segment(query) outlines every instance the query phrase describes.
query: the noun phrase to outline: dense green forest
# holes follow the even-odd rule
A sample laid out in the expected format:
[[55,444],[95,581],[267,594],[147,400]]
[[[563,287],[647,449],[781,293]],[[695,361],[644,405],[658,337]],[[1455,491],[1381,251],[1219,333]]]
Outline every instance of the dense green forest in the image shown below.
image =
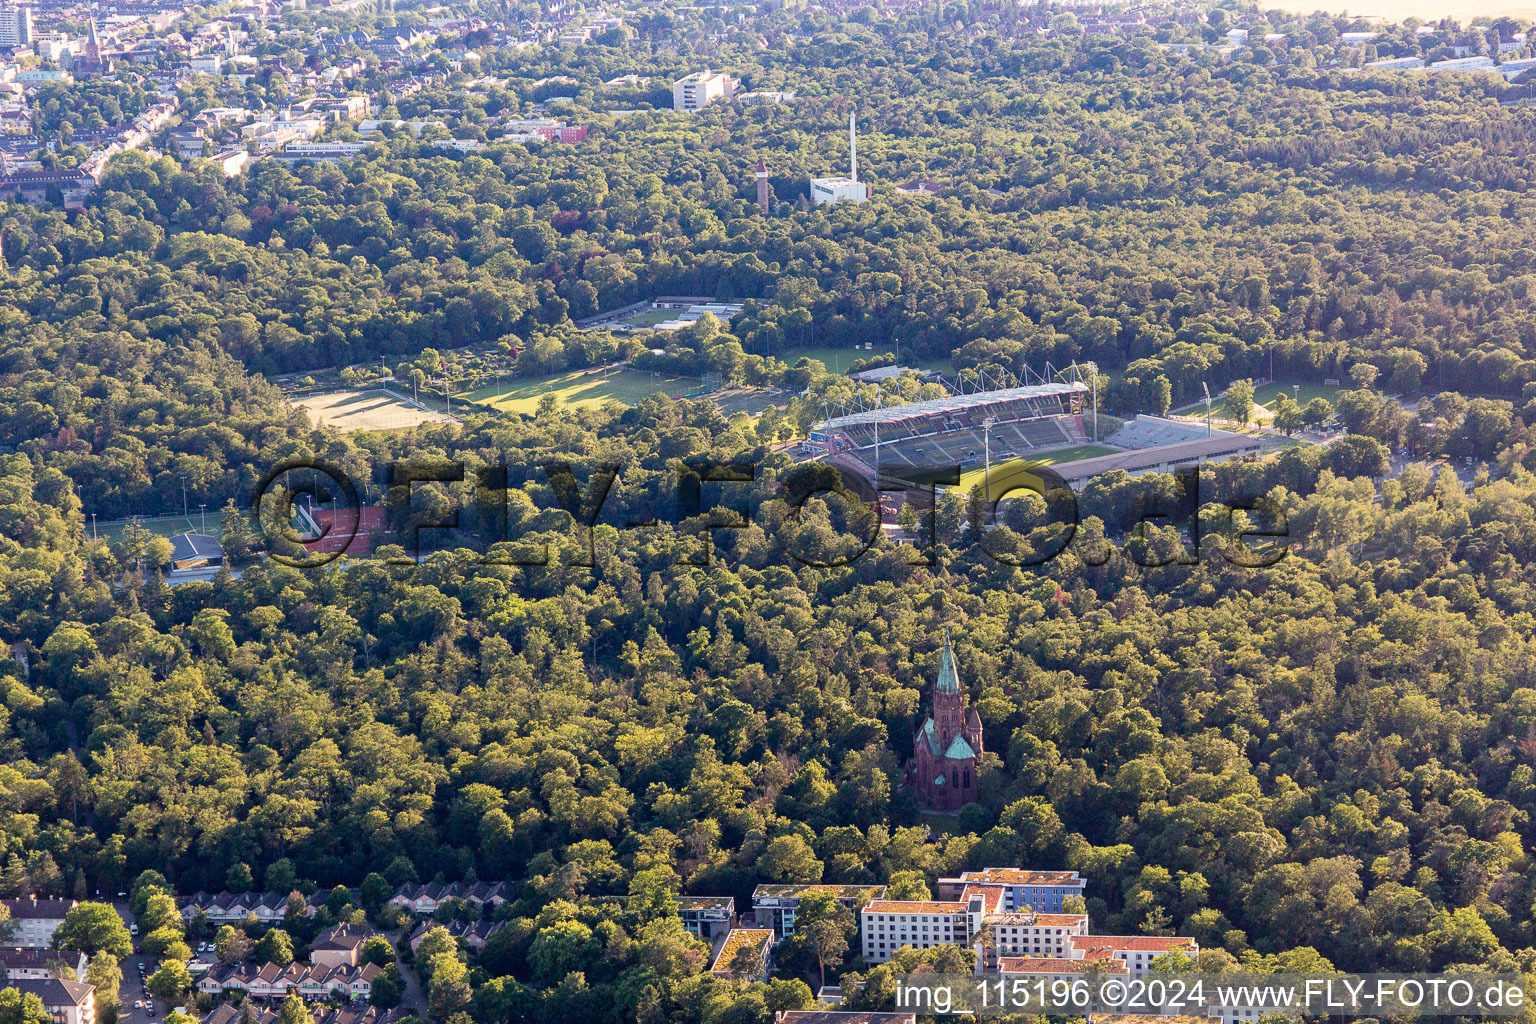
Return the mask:
[[[513,879],[524,883],[493,942],[466,967],[426,957],[434,1015],[491,1024],[528,1020],[759,1022],[806,1001],[819,950],[791,940],[769,986],[716,981],[676,922],[668,892],[746,897],[759,881],[891,882],[910,895],[964,869],[1014,864],[1083,871],[1095,930],[1197,936],[1208,967],[1329,962],[1348,969],[1536,968],[1536,660],[1536,479],[1533,454],[1536,110],[1482,79],[1185,58],[1138,40],[966,38],[929,15],[841,22],[798,11],[762,47],[734,41],[706,58],[764,88],[798,88],[798,103],[629,119],[587,110],[587,142],[448,158],[398,136],[339,166],[259,165],[241,178],[131,153],[117,158],[84,212],[0,206],[0,640],[0,893],[118,891],[152,868],[174,890],[362,886],[324,912],[337,921],[406,880]],[[1205,543],[1185,564],[1143,565],[1180,547],[1172,530],[1127,536],[1125,513],[1144,497],[1174,498],[1172,478],[1105,475],[1078,495],[1083,522],[1071,549],[1039,569],[1009,565],[1049,544],[1039,505],[1017,502],[980,546],[975,509],[954,496],[940,503],[930,566],[887,544],[839,566],[869,514],[819,498],[795,515],[790,459],[773,448],[819,408],[811,399],[757,420],[686,399],[492,418],[389,434],[335,435],[286,404],[267,377],[359,362],[392,366],[430,349],[505,345],[530,373],[635,356],[649,341],[574,331],[572,319],[661,293],[748,301],[740,317],[674,334],[657,364],[836,394],[849,388],[795,348],[867,340],[907,360],[951,356],[965,369],[1090,361],[1115,372],[1109,407],[1137,412],[1160,377],[1174,402],[1274,364],[1285,379],[1344,378],[1341,443],[1208,470]],[[174,589],[142,563],[140,538],[88,539],[87,516],[159,511],[186,476],[192,500],[216,507],[232,554],[262,546],[239,509],[266,468],[290,458],[328,461],[383,491],[392,460],[461,460],[467,480],[389,496],[397,529],[461,507],[461,530],[416,566],[380,558],[310,571],[267,561]],[[988,738],[977,802],[933,833],[899,779],[948,628]],[[562,72],[592,84],[636,69],[670,76],[706,59],[602,47],[498,57],[525,88],[492,101],[520,111],[531,82]],[[706,506],[746,503],[746,527],[713,531],[714,559],[698,566],[711,516],[628,527],[668,502],[684,457],[758,463],[753,484],[706,489]],[[1227,559],[1244,523],[1219,501],[1266,494],[1289,522],[1291,553],[1271,568],[1246,570]],[[858,111],[870,203],[810,209],[803,178],[843,167],[848,111]],[[583,486],[602,463],[622,470],[588,545],[540,465],[569,460]],[[474,469],[509,463],[508,545],[474,486]],[[849,948],[833,962],[886,999],[891,967],[868,969]],[[947,185],[936,198],[906,199],[884,186],[921,175]],[[766,158],[778,205],[756,213],[751,168]],[[486,564],[545,545],[555,558],[544,568]],[[1470,487],[1434,459],[1480,460]],[[426,92],[399,109],[407,117],[448,101]],[[1401,447],[1420,459],[1376,485]]]

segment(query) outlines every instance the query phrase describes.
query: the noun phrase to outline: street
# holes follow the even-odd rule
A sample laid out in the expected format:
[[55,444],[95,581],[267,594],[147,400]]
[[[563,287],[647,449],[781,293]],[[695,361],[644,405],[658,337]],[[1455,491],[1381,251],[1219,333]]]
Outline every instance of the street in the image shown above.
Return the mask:
[[140,980],[140,968],[146,981],[158,967],[155,958],[137,953],[121,962],[123,977],[119,993],[120,1004],[119,1021],[123,1024],[143,1024],[151,1020],[162,1020],[168,1008],[162,1005],[151,1008],[135,1008],[135,1002],[153,1003]]

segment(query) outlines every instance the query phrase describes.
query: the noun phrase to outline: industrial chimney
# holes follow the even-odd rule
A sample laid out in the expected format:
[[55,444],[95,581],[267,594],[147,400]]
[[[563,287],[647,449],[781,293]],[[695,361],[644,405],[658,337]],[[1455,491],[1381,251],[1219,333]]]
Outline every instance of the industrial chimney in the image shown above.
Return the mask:
[[858,167],[856,141],[855,113],[850,113],[849,125],[850,147],[850,181],[858,183]]
[[768,180],[768,173],[764,160],[760,157],[756,170],[757,201],[763,215],[770,214],[770,188]]

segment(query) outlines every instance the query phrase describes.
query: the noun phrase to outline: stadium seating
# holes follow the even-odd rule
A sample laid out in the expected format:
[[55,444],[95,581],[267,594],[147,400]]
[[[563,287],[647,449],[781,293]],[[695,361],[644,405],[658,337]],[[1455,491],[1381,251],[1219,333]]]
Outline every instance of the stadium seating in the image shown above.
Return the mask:
[[[1188,423],[1143,414],[1128,422],[1118,431],[1105,440],[1108,444],[1125,449],[1143,449],[1204,439],[1208,433],[1204,424]],[[1225,437],[1230,436],[1229,432],[1215,431],[1213,436]]]

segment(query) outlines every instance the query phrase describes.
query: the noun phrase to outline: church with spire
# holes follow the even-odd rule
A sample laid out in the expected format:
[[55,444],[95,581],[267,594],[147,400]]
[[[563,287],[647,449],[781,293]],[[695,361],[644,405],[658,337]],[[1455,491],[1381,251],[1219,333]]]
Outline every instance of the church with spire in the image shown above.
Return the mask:
[[941,811],[956,811],[966,804],[976,801],[976,772],[978,760],[983,751],[982,727],[977,712],[968,706],[965,691],[961,683],[947,629],[933,693],[932,713],[916,732],[909,779],[923,808]]
[[77,76],[106,74],[115,69],[112,60],[103,53],[101,39],[95,18],[90,17],[85,45],[82,52],[75,57],[70,70]]

